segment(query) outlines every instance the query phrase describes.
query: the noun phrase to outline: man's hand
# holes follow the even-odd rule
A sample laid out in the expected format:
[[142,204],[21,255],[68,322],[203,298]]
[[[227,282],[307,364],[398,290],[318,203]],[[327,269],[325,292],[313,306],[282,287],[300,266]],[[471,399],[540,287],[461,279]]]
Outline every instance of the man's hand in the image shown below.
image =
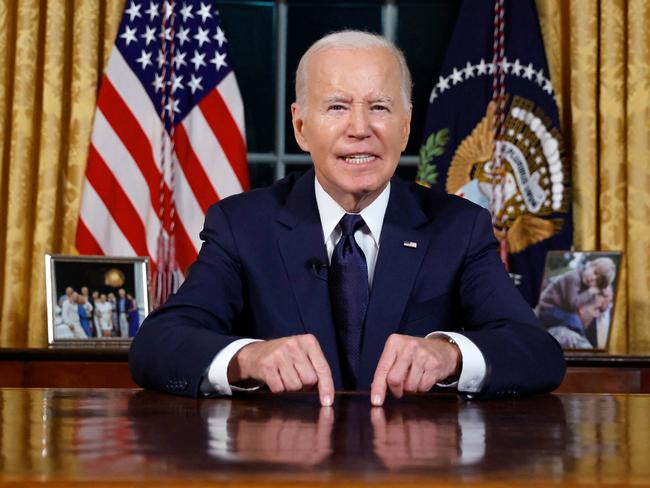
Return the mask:
[[245,346],[233,357],[228,368],[228,379],[231,384],[248,380],[254,380],[265,383],[273,393],[305,390],[317,385],[322,406],[332,406],[334,395],[334,387],[331,371],[316,338],[310,334],[306,334],[265,341],[252,343]]
[[427,392],[437,383],[460,373],[461,365],[461,355],[458,346],[449,342],[445,336],[433,336],[427,339],[397,334],[392,334],[387,340],[382,354],[378,363],[371,387],[371,401],[374,406],[382,406],[386,395],[387,387],[398,399],[406,392]]

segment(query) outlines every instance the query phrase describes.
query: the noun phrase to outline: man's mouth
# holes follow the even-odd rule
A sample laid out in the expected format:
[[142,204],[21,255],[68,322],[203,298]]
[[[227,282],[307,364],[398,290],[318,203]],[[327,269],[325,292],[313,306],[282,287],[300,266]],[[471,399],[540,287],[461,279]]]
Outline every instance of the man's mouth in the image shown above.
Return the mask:
[[362,153],[358,154],[353,154],[345,156],[343,158],[347,164],[360,165],[369,163],[376,159],[375,155],[367,153]]

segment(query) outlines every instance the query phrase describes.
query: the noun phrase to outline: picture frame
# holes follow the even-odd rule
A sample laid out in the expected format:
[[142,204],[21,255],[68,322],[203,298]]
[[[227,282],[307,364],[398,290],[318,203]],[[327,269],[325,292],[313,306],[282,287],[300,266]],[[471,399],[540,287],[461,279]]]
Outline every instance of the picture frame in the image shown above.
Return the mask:
[[49,347],[69,347],[92,348],[103,347],[127,349],[145,317],[151,312],[149,257],[82,256],[55,254],[45,254],[45,264],[48,340]]
[[549,251],[546,257],[543,280],[538,304],[535,310],[541,324],[560,344],[564,350],[578,352],[608,352],[614,314],[622,253],[614,251]]

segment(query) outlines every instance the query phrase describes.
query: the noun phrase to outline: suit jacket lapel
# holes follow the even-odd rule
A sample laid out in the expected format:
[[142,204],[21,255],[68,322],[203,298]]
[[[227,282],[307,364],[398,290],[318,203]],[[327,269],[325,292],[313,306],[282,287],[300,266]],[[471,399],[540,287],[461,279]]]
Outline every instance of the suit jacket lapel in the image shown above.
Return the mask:
[[[361,358],[361,366],[358,389],[369,389],[379,359],[388,336],[397,330],[421,263],[429,244],[429,236],[418,228],[428,221],[405,182],[393,177],[391,184],[391,193],[381,233],[379,251],[365,324]],[[405,246],[406,241],[417,243],[417,248]]]
[[296,181],[284,207],[279,214],[276,225],[276,232],[279,248],[306,333],[311,333],[317,338],[331,368],[334,382],[337,389],[342,388],[342,384],[335,332],[331,312],[327,275],[328,259],[322,231],[322,227],[314,192],[314,171],[310,170]]

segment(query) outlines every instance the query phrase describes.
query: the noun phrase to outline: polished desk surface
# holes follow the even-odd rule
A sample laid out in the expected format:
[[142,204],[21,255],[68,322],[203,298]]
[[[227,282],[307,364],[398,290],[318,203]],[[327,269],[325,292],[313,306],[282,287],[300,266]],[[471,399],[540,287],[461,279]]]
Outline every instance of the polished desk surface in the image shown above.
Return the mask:
[[53,486],[130,486],[139,482],[155,486],[319,486],[333,484],[344,486],[455,486],[460,483],[493,486],[542,486],[548,484],[579,485],[602,483],[618,485],[650,484],[650,395],[560,394],[513,400],[466,402],[453,395],[431,394],[389,400],[383,408],[371,408],[367,394],[339,394],[332,408],[320,408],[316,394],[307,393],[277,396],[262,392],[229,399],[190,399],[141,390],[39,389],[0,388],[0,484],[31,485],[38,481]]

